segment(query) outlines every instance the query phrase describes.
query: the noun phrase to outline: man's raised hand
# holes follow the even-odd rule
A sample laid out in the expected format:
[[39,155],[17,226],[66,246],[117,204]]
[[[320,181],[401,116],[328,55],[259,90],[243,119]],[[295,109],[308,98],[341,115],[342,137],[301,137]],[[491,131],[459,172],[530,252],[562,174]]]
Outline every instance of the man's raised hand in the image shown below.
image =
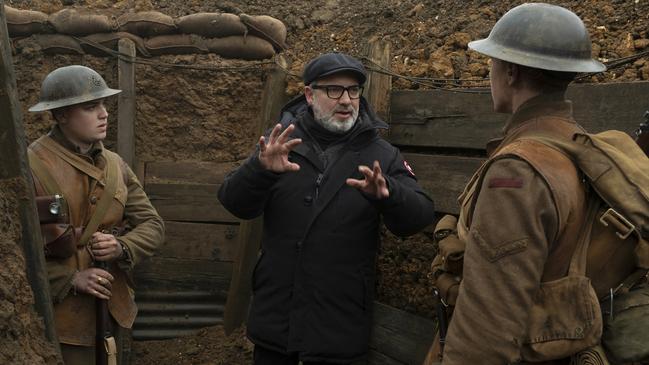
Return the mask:
[[268,143],[264,136],[260,137],[259,142],[260,149],[259,156],[260,163],[264,169],[279,173],[290,171],[297,171],[301,168],[298,164],[290,162],[288,159],[289,152],[296,146],[303,141],[299,138],[288,140],[289,136],[295,128],[294,124],[289,125],[280,135],[281,125],[277,124],[271,132],[268,138]]
[[347,185],[354,187],[366,194],[378,199],[384,199],[389,197],[389,191],[386,180],[382,174],[382,170],[378,161],[374,161],[372,170],[368,167],[363,165],[359,166],[359,171],[364,175],[365,179],[360,180],[349,178],[346,181]]

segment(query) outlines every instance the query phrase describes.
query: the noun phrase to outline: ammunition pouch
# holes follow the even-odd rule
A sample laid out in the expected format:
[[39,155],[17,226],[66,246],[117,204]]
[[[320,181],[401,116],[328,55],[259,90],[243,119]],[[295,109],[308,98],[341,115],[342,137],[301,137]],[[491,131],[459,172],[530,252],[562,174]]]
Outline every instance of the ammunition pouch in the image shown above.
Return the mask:
[[80,237],[84,227],[74,227],[68,224],[41,224],[41,230],[45,245],[45,256],[49,258],[65,259],[70,257],[75,254]]
[[464,251],[465,251],[465,244],[458,238],[456,228],[457,222],[457,218],[450,215],[446,215],[437,224],[434,235],[438,246],[438,252],[431,265],[431,280],[442,303],[449,308],[455,305],[462,276]]

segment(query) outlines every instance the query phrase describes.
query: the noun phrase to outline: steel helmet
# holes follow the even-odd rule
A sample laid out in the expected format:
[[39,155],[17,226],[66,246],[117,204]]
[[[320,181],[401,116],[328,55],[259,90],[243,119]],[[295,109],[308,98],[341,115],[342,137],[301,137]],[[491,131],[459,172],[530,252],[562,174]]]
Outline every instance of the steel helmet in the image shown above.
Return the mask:
[[90,68],[79,65],[72,65],[59,68],[53,71],[47,75],[42,84],[39,103],[29,108],[29,112],[35,112],[44,111],[77,104],[103,98],[120,93],[121,90],[113,89],[109,88],[104,80],[97,72]]
[[543,3],[528,3],[513,8],[500,18],[491,31],[488,38],[470,42],[469,48],[488,56],[509,62],[538,69],[563,72],[600,72],[606,70],[606,66],[591,58],[591,43],[588,31],[579,17],[572,12],[562,7]]

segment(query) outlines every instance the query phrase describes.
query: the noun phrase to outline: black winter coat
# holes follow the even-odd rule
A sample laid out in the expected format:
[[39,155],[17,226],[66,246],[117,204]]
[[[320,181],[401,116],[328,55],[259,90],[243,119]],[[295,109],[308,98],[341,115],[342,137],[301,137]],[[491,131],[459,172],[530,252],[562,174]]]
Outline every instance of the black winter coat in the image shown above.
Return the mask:
[[[241,166],[227,177],[219,192],[219,200],[234,216],[249,220],[264,213],[264,229],[260,255],[253,273],[253,297],[248,320],[248,336],[255,344],[279,352],[299,352],[301,360],[347,363],[363,358],[368,350],[375,279],[375,263],[381,218],[390,231],[401,236],[413,234],[430,224],[434,217],[433,203],[420,188],[398,150],[377,135],[377,128],[386,128],[362,99],[358,128],[352,128],[353,135],[340,146],[328,147],[339,151],[330,156],[327,169],[319,155],[319,148],[304,127],[304,119],[313,117],[303,97],[290,102],[283,111],[281,124],[285,127],[292,123],[297,124],[292,136],[304,141],[290,153],[289,160],[300,165],[300,171],[277,174],[263,170],[257,157],[258,151]],[[390,198],[379,201],[366,196],[356,189],[345,185],[348,177],[363,179],[358,169],[359,165],[371,166],[374,160],[378,160],[388,183]]]

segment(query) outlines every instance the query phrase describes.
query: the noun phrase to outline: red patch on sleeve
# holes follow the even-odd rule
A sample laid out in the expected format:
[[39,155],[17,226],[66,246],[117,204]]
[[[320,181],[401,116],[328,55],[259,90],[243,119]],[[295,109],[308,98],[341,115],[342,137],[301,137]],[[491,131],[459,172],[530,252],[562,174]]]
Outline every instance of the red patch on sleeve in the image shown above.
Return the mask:
[[413,170],[410,165],[409,165],[407,161],[404,160],[404,166],[407,170],[412,176],[416,176]]
[[489,180],[488,185],[489,188],[523,188],[523,178],[493,178]]

